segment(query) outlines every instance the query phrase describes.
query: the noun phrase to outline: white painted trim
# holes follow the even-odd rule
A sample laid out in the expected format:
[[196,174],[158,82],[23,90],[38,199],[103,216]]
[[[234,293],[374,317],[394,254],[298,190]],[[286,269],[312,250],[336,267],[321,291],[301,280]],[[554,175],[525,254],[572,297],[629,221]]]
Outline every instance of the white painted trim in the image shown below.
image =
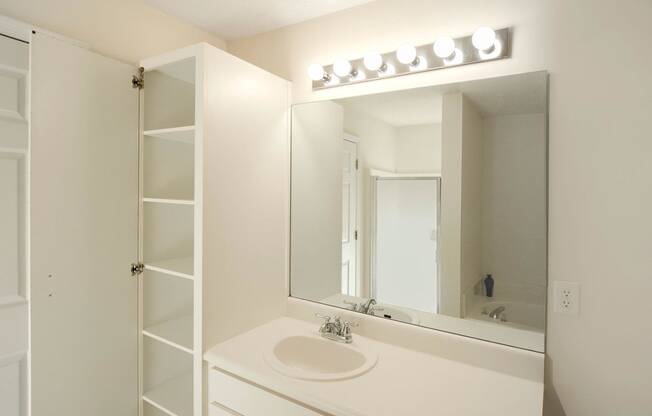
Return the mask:
[[374,169],[370,169],[370,177],[387,178],[411,178],[409,177],[418,178],[441,178],[441,173],[398,173]]
[[0,33],[21,40],[25,42],[29,42],[31,36],[32,26],[28,24],[21,21],[10,18],[0,14]]
[[345,141],[346,140],[357,144],[359,144],[360,140],[359,138],[351,134],[344,132],[343,136]]
[[173,205],[194,205],[194,201],[192,200],[173,199],[151,198],[143,198],[142,201],[146,203],[172,204]]
[[27,298],[24,297],[19,295],[8,295],[10,296],[6,296],[0,297],[0,309],[4,308],[8,308],[26,304],[28,302]]
[[27,356],[25,351],[20,351],[12,354],[11,354],[0,356],[0,368],[16,363],[20,362],[21,360]]

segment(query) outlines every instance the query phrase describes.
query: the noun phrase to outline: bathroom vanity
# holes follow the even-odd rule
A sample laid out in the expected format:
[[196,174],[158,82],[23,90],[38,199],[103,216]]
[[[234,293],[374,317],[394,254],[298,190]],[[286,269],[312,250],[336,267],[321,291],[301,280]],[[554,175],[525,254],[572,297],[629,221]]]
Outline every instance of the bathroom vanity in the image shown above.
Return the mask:
[[[220,344],[206,352],[205,359],[208,364],[208,397],[209,415],[278,416],[310,416],[314,415],[359,416],[373,415],[384,416],[437,414],[463,416],[487,415],[514,416],[541,415],[543,385],[537,368],[538,354],[518,351],[516,359],[521,363],[529,360],[532,371],[509,374],[468,362],[449,359],[374,340],[354,333],[353,343],[348,345],[321,338],[317,332],[318,324],[285,317],[280,318]],[[490,362],[491,354],[502,355],[501,346],[484,346]],[[283,344],[296,339],[296,350],[283,351]],[[333,351],[329,354],[312,343],[332,344]],[[349,349],[365,358],[346,360]],[[287,355],[281,364],[270,359],[276,355]],[[326,381],[319,379],[328,373],[333,377]],[[287,375],[298,369],[302,371],[298,374]],[[359,373],[351,372],[357,368],[364,368]]]

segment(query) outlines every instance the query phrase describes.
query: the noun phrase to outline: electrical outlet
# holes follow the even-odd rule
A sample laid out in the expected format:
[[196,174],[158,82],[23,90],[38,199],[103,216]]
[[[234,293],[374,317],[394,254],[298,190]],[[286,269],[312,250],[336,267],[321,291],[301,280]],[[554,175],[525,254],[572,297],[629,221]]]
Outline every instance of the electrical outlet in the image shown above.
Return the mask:
[[576,316],[579,316],[580,304],[580,284],[576,282],[558,281],[553,282],[553,289],[554,311],[558,313]]

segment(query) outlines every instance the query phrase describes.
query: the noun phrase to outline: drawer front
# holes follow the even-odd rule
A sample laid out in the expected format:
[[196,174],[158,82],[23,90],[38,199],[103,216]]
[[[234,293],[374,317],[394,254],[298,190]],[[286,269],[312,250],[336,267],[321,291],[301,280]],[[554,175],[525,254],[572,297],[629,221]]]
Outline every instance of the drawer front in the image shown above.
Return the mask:
[[216,369],[211,369],[209,373],[209,403],[215,402],[219,405],[209,404],[212,412],[214,407],[223,413],[211,413],[210,416],[321,416],[320,414],[309,409],[226,374]]

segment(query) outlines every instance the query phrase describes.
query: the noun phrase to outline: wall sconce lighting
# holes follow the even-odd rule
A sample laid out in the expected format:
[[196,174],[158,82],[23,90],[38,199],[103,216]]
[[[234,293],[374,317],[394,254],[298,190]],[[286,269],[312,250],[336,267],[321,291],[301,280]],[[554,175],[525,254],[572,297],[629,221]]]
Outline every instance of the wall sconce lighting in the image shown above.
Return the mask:
[[370,52],[365,55],[363,59],[364,66],[370,71],[374,71],[383,72],[387,69],[387,65],[384,62],[381,54],[377,52]]
[[418,55],[417,57],[417,52],[416,48],[412,45],[403,45],[397,50],[396,55],[397,59],[401,64],[413,66],[418,66],[420,62]]
[[456,49],[454,40],[450,37],[441,37],[436,40],[433,46],[433,50],[436,56],[443,59],[450,59],[455,53]]
[[308,69],[308,74],[311,80],[316,81],[321,81],[326,82],[330,81],[330,75],[325,72],[323,66],[316,64],[311,64]]
[[511,51],[510,45],[511,39],[510,27],[496,30],[486,26],[479,28],[471,35],[454,38],[447,36],[440,36],[434,43],[417,46],[410,44],[405,44],[393,52],[381,53],[375,52],[369,52],[362,58],[354,60],[338,59],[332,65],[322,66],[315,64],[311,65],[308,72],[312,82],[313,89],[320,89],[402,75],[452,67],[462,65],[509,58]]
[[348,77],[355,77],[357,73],[354,69],[350,61],[345,59],[337,59],[333,65],[333,70],[336,75],[341,78]]
[[492,51],[495,46],[496,39],[496,35],[495,31],[491,28],[487,27],[481,27],[476,30],[472,36],[472,43],[475,48],[482,52],[489,53]]

